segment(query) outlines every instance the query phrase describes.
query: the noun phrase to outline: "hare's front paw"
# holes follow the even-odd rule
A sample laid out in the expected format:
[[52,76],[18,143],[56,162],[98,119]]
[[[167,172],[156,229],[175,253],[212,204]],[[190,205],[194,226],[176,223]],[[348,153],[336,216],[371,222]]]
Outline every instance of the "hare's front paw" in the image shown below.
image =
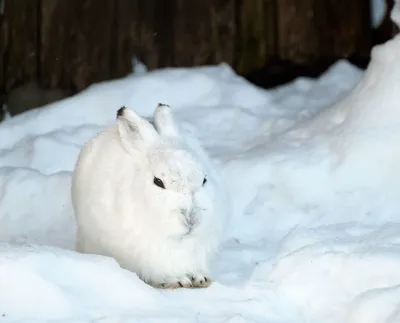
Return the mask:
[[209,287],[212,283],[212,280],[209,278],[201,274],[196,274],[191,276],[192,288],[205,288]]
[[212,282],[212,280],[208,278],[201,274],[188,274],[186,275],[175,279],[175,280],[167,282],[152,284],[151,285],[156,288],[166,289],[189,288],[205,288],[210,286]]
[[186,275],[181,277],[174,279],[176,280],[160,283],[152,284],[152,286],[156,288],[167,289],[187,288],[191,288],[192,286],[192,281],[190,277]]

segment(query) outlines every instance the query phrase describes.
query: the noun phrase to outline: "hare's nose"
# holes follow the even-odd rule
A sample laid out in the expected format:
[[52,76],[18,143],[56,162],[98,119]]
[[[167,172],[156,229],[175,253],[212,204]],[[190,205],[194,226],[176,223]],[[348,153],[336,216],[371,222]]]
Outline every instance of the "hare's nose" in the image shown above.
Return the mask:
[[185,217],[186,218],[188,218],[192,212],[192,209],[190,208],[181,208],[180,211],[181,215]]
[[193,213],[187,209],[181,209],[180,211],[182,215],[184,218],[185,223],[190,227],[192,227],[194,226],[196,221],[195,217]]

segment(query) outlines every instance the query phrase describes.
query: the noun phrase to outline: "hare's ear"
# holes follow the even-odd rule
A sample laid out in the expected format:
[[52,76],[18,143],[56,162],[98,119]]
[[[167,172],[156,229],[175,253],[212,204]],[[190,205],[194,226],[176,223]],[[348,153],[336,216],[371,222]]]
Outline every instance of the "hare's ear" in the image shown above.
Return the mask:
[[142,118],[132,110],[127,108],[123,106],[117,112],[117,122],[118,130],[122,144],[122,145],[127,152],[130,153],[137,151],[143,151],[147,149],[154,141],[158,136],[157,132],[151,124],[146,120]]
[[154,115],[154,125],[156,129],[161,136],[180,137],[180,130],[175,120],[170,107],[167,105],[159,103],[155,110]]

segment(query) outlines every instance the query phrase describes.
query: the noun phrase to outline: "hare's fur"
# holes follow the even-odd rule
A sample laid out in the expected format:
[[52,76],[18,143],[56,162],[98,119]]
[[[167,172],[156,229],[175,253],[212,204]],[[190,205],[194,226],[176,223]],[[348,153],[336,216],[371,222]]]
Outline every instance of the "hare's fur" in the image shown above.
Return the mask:
[[[227,218],[227,195],[218,173],[199,143],[195,138],[181,129],[175,122],[170,107],[159,104],[154,114],[154,126],[131,110],[123,108],[118,111],[116,125],[109,127],[86,144],[80,153],[72,178],[72,198],[77,224],[77,250],[84,253],[94,253],[115,258],[121,266],[134,272],[145,282],[158,288],[208,287],[211,283],[209,276],[209,266],[218,251]],[[165,187],[161,187],[160,180]]]

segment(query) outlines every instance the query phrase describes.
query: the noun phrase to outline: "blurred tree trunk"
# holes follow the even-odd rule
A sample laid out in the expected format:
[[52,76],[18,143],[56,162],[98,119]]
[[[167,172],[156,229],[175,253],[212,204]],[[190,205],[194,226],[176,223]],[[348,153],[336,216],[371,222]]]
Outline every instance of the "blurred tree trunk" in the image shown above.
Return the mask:
[[38,6],[39,0],[14,0],[5,2],[4,13],[1,19],[0,32],[0,50],[2,65],[0,69],[2,72],[2,87],[6,93],[11,89],[13,85],[36,79],[38,70],[38,46],[39,42],[38,13]]
[[291,64],[299,64],[303,66],[315,66],[321,61],[333,61],[341,58],[368,57],[371,48],[370,9],[368,0],[155,0],[6,0],[4,15],[0,14],[0,88],[5,94],[22,84],[37,81],[41,88],[80,91],[95,82],[121,77],[132,72],[132,57],[136,56],[144,62],[150,70],[162,67],[194,66],[226,62],[242,75],[261,70],[260,76],[278,85],[276,76],[286,74],[285,70],[290,69],[295,74]]
[[236,62],[235,67],[239,73],[245,73],[263,67],[269,60],[277,55],[277,33],[276,18],[277,0],[241,0],[237,2],[237,45]]
[[75,90],[79,91],[85,88],[90,83],[100,81],[111,74],[112,64],[110,53],[112,47],[111,39],[115,37],[116,29],[113,23],[115,2],[107,0],[89,0],[75,1],[53,0],[40,0],[41,19],[40,24],[41,29],[40,58],[40,84],[45,87],[71,87]]
[[173,66],[187,66],[211,64],[223,61],[233,65],[235,34],[235,12],[234,1],[208,0],[195,0],[191,1],[183,0],[174,0],[175,12],[172,25],[172,40],[169,44],[172,48]]
[[5,81],[5,54],[7,46],[6,41],[7,43],[7,28],[5,28],[4,9],[5,11],[4,5],[4,1],[0,6],[0,107],[2,106],[4,98],[5,88],[4,89]]
[[370,1],[359,0],[277,0],[277,28],[279,48],[279,57],[284,60],[288,60],[297,63],[308,63],[318,60],[325,60],[341,58],[348,58],[355,55],[367,57],[371,49],[370,14]]

